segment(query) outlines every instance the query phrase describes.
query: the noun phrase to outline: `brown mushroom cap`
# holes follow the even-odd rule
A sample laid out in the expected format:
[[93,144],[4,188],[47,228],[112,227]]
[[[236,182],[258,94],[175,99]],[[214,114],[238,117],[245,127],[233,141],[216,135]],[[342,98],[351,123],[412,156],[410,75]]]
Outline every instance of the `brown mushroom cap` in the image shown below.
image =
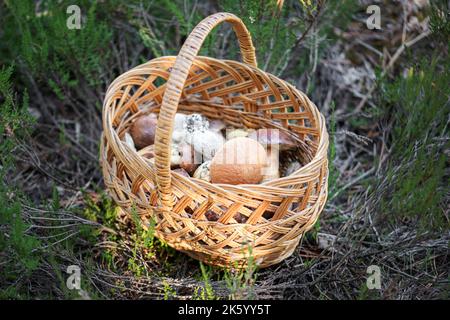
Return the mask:
[[248,217],[238,212],[232,217],[236,220],[237,223],[245,223],[248,219]]
[[133,123],[130,128],[130,133],[137,148],[141,149],[149,145],[154,144],[156,127],[157,123],[157,118],[156,114],[152,114],[148,115],[144,115],[137,118]]
[[296,141],[288,134],[283,130],[268,128],[263,128],[250,133],[248,137],[249,138],[256,140],[263,145],[270,146],[279,145],[280,150],[287,150],[294,149],[297,145]]
[[236,185],[241,184],[259,184],[263,178],[263,169],[267,163],[267,158],[266,151],[262,145],[253,139],[242,137],[230,140],[218,151],[211,162],[210,170],[211,180],[212,183],[219,183]]
[[215,212],[211,210],[208,210],[205,214],[206,219],[209,221],[215,221],[219,220],[220,216]]

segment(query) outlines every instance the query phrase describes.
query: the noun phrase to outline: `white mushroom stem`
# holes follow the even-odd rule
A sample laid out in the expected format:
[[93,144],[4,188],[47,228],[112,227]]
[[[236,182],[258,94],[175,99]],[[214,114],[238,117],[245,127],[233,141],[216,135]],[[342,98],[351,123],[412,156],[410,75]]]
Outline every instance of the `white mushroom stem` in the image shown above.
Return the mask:
[[269,181],[280,178],[279,161],[279,147],[275,145],[276,146],[271,146],[269,145],[267,149],[267,165],[264,169],[264,175],[263,182]]

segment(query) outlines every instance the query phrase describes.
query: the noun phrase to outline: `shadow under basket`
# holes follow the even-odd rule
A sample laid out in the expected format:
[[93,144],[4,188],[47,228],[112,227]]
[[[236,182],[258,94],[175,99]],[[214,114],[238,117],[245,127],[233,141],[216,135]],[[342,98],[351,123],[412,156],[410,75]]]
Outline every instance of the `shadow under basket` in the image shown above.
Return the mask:
[[[306,95],[288,83],[257,68],[255,52],[250,35],[240,19],[230,13],[217,13],[205,19],[197,25],[184,44],[177,57],[164,56],[140,65],[119,76],[109,87],[103,105],[103,133],[101,139],[100,161],[107,190],[120,208],[130,216],[134,209],[146,227],[154,226],[155,235],[174,248],[208,264],[228,267],[243,268],[252,260],[261,268],[279,263],[293,253],[303,234],[315,224],[326,202],[328,173],[327,160],[328,137],[324,117]],[[263,128],[276,128],[289,134],[299,143],[294,155],[303,164],[298,170],[286,176],[259,184],[247,185],[214,184],[201,180],[180,175],[170,169],[171,139],[174,118],[176,113],[200,113],[211,119],[220,119],[230,126],[256,129]],[[224,21],[231,23],[239,41],[243,62],[230,61],[197,56],[204,39],[215,26]],[[150,160],[124,143],[124,135],[137,117],[150,113],[158,114],[158,119],[154,148],[155,158]],[[217,221],[209,221],[206,216],[212,212],[217,216]]]

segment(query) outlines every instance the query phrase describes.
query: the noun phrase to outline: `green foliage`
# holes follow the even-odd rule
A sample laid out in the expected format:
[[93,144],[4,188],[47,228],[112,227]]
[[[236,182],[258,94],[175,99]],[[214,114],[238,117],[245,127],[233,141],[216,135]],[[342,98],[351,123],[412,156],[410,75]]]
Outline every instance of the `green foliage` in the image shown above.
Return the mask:
[[0,173],[3,173],[7,170],[12,168],[14,158],[11,153],[17,146],[18,142],[24,138],[29,132],[33,124],[33,119],[28,111],[28,95],[27,91],[23,91],[22,104],[18,103],[14,96],[11,79],[13,71],[13,66],[0,68],[0,165],[1,163]]
[[361,285],[357,298],[359,300],[379,300],[381,297],[381,291],[376,289],[370,289],[368,288],[366,283],[365,282]]
[[204,285],[204,286],[196,289],[194,293],[194,299],[197,300],[216,300],[217,298],[215,294],[210,281],[212,269],[210,266],[206,266],[201,262],[200,261],[200,266],[201,274]]
[[176,297],[176,292],[170,285],[167,281],[165,281],[163,282],[164,300],[169,300]]
[[403,218],[418,218],[423,227],[432,228],[449,228],[442,207],[444,199],[446,186],[448,186],[448,178],[445,173],[445,169],[448,165],[448,160],[443,151],[449,147],[449,143],[444,136],[448,134],[449,100],[449,90],[450,76],[448,72],[450,66],[449,60],[439,61],[434,58],[432,63],[424,61],[415,67],[410,68],[408,76],[397,80],[391,83],[382,82],[382,102],[386,107],[386,115],[394,118],[391,140],[391,158],[387,168],[387,174],[390,188],[383,199],[384,211],[393,213],[392,217]]
[[318,239],[318,234],[320,231],[321,225],[320,220],[317,220],[315,224],[314,224],[312,229],[307,233],[307,238],[312,238],[316,243]]
[[[100,223],[107,228],[114,228],[115,223],[119,208],[105,192],[99,192],[100,198],[96,201],[86,193],[84,196],[84,207],[80,213],[84,217],[91,221]],[[83,238],[94,244],[100,234],[99,228],[94,226],[85,224],[80,226],[80,233]],[[113,266],[114,264],[113,257],[115,253],[107,249],[102,254],[108,266]],[[108,241],[117,241],[117,236],[113,232],[108,235]]]
[[450,23],[449,19],[450,11],[450,3],[446,0],[437,0],[430,2],[430,14],[429,12],[430,19],[430,23],[429,21],[430,28],[435,35],[444,40],[448,45],[448,40],[450,37]]
[[97,84],[101,78],[109,52],[107,46],[111,38],[111,33],[105,22],[98,19],[96,2],[80,1],[79,4],[86,12],[81,12],[84,17],[81,30],[67,28],[66,23],[69,16],[66,12],[67,7],[75,3],[68,1],[42,1],[37,11],[35,1],[27,0],[25,1],[6,1],[7,7],[10,13],[2,23],[5,29],[5,37],[19,39],[19,41],[7,41],[11,44],[7,49],[12,60],[18,57],[24,68],[29,69],[36,78],[48,81],[50,86],[60,98],[64,98],[62,91],[64,87],[75,87],[78,83],[78,79],[83,78],[91,85]]
[[145,47],[149,48],[154,56],[158,57],[163,55],[163,41],[159,40],[152,34],[148,28],[142,27],[139,30],[139,35]]
[[[288,17],[289,10],[285,5],[280,13],[276,5],[276,1],[270,0],[251,0],[249,1],[224,1],[220,3],[221,9],[223,11],[234,13],[240,17],[247,27],[251,35],[256,48],[257,58],[260,67],[265,68],[274,68],[278,63],[285,53],[287,48],[291,47],[295,40],[296,36],[292,30],[292,26],[289,26],[280,22],[281,17]],[[238,50],[237,41],[233,35],[231,47],[227,49],[227,58],[236,59]],[[234,51],[234,56],[229,53]]]
[[104,225],[108,227],[113,227],[118,213],[119,208],[105,192],[99,192],[100,198],[98,201],[96,201],[86,193],[84,197],[85,201],[84,215],[90,220],[96,222],[100,222]]
[[15,280],[18,276],[29,277],[33,271],[39,267],[41,259],[37,251],[41,245],[39,240],[29,233],[30,224],[22,215],[22,206],[18,195],[20,194],[13,186],[8,184],[6,176],[7,172],[13,169],[13,150],[22,139],[27,136],[31,127],[32,120],[27,111],[28,99],[24,96],[22,105],[19,105],[14,97],[11,82],[13,67],[0,69],[0,169],[0,227],[2,231],[0,235],[0,256],[3,261],[8,260],[8,264],[2,263],[2,271],[0,275],[0,287],[2,291],[1,296],[20,298],[22,294],[19,288],[13,289],[6,284]]
[[[289,61],[294,60],[293,70],[297,74],[301,74],[309,70],[315,61],[310,61],[310,52],[317,53],[317,59],[330,43],[329,39],[334,38],[333,28],[343,28],[349,22],[352,14],[358,10],[357,0],[329,1],[322,0],[308,1],[286,1],[280,9],[275,0],[258,0],[242,1],[228,0],[220,2],[221,11],[232,12],[241,18],[246,25],[252,37],[256,50],[259,67],[274,74],[279,74],[285,72]],[[237,59],[238,53],[237,41],[230,37],[231,40],[226,49],[226,58]],[[294,49],[300,45],[306,47],[305,50],[301,50],[299,55]],[[214,56],[218,54],[216,45],[216,52],[204,50],[204,52]],[[213,35],[214,39],[210,40],[210,43],[217,43],[219,36]]]
[[200,273],[197,278],[202,281],[203,285],[194,289],[193,299],[198,300],[212,300],[219,299],[212,286],[211,281],[214,279],[218,281],[223,281],[229,292],[228,299],[256,299],[253,289],[257,278],[257,265],[253,256],[252,249],[250,245],[243,246],[243,253],[246,255],[247,263],[244,268],[240,268],[238,264],[231,265],[227,268],[222,268],[205,265],[200,261]]
[[152,16],[161,18],[152,20],[151,23],[143,22],[140,18],[132,19],[131,24],[138,30],[138,34],[142,44],[149,49],[152,56],[144,56],[140,61],[145,62],[150,58],[158,57],[162,55],[177,55],[180,48],[186,38],[190,33],[196,24],[205,18],[204,14],[198,10],[198,6],[196,4],[180,0],[162,0],[148,3],[145,9]]
[[337,184],[339,173],[336,169],[334,162],[336,158],[336,145],[335,141],[336,125],[335,102],[333,101],[330,106],[330,122],[328,132],[329,130],[329,148],[328,163],[329,173],[328,182],[329,198],[333,198],[337,191]]
[[247,253],[247,263],[245,269],[234,268],[236,269],[224,269],[224,279],[230,292],[230,299],[254,299],[255,297],[253,290],[253,288],[257,278],[257,265],[253,256],[252,248],[249,244],[245,249]]
[[181,3],[176,1],[168,0],[162,0],[161,3],[162,7],[168,11],[170,15],[174,16],[175,17],[178,24],[179,24],[181,33],[185,35],[189,34],[193,27],[189,18],[189,14],[188,16],[185,11],[181,10],[181,8],[186,7]]
[[14,201],[12,202],[4,196],[6,195],[3,191],[0,195],[0,203],[2,206],[2,214],[0,218],[0,224],[9,226],[9,233],[0,235],[0,247],[3,252],[11,250],[9,258],[13,258],[16,262],[13,266],[18,269],[7,270],[17,275],[20,272],[24,272],[28,275],[39,266],[40,259],[35,250],[40,247],[40,242],[36,237],[26,234],[30,226],[21,216],[21,207],[18,201]]
[[165,242],[162,240],[154,237],[156,221],[151,218],[149,224],[145,229],[135,207],[133,206],[131,211],[131,215],[135,229],[133,233],[130,237],[131,240],[134,245],[131,250],[132,255],[128,260],[128,269],[133,272],[136,276],[149,275],[149,270],[143,264],[140,259],[147,260],[153,260],[158,258],[166,271],[170,272],[174,266],[170,264],[167,258],[175,256],[176,251]]

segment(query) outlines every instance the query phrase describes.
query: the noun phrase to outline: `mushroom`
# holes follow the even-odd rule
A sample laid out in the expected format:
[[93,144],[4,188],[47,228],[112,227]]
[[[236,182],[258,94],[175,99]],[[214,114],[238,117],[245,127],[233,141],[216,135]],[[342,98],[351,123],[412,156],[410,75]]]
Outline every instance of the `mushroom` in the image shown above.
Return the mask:
[[174,130],[172,134],[172,142],[176,144],[180,144],[186,140],[186,134],[183,129],[179,130]]
[[284,176],[288,176],[292,174],[296,171],[300,169],[302,166],[299,161],[295,161],[291,163],[290,163],[286,169],[284,175]]
[[210,170],[211,161],[206,161],[200,165],[196,170],[193,175],[194,178],[200,179],[209,182],[211,181]]
[[211,120],[209,125],[209,129],[213,131],[218,132],[222,130],[226,127],[225,123],[221,120],[215,119],[217,120]]
[[131,137],[133,138],[136,148],[141,149],[149,145],[154,144],[156,127],[157,123],[157,118],[156,114],[150,113],[152,114],[140,116],[136,119],[131,126],[130,131]]
[[171,168],[175,168],[179,166],[181,162],[181,155],[177,144],[172,143],[171,148],[170,162]]
[[174,122],[173,129],[174,131],[183,130],[184,124],[186,120],[187,116],[186,114],[178,113],[176,113],[174,118]]
[[186,134],[184,128],[184,124],[186,120],[187,116],[187,115],[179,113],[175,114],[173,129],[172,138],[172,142],[180,144],[180,143],[184,142],[186,138]]
[[[191,133],[191,137],[190,142],[193,147],[197,153],[203,157],[203,160],[211,160],[219,149],[221,149],[225,142],[224,136],[218,132],[208,130],[206,131],[195,131]],[[196,161],[199,162],[204,162],[202,161]]]
[[257,140],[259,142],[267,148],[268,161],[263,180],[263,182],[271,181],[280,177],[279,162],[279,152],[288,150],[293,149],[297,146],[295,140],[289,135],[285,132],[281,130],[275,129],[259,129],[249,134],[249,138]]
[[233,129],[231,130],[227,130],[226,135],[227,140],[229,140],[240,137],[246,137],[250,134],[249,133],[247,130],[241,129]]
[[249,134],[249,138],[255,139],[263,145],[271,147],[278,145],[280,150],[284,151],[293,149],[297,147],[296,141],[288,134],[285,131],[277,129],[259,129],[254,131]]
[[205,214],[206,219],[209,221],[215,221],[219,220],[220,216],[215,212],[211,210],[208,210]]
[[267,157],[266,152],[263,146],[255,140],[244,137],[240,137],[227,141],[221,149],[216,154],[212,160],[210,170],[211,178],[211,182],[216,183],[220,183],[236,185],[241,184],[257,184],[261,182],[263,178],[263,169],[267,163]]
[[138,153],[140,155],[148,159],[153,159],[155,155],[154,150],[154,145],[150,145],[146,147],[139,150]]
[[268,146],[272,147],[278,145],[280,150],[283,151],[293,149],[297,147],[296,141],[288,134],[284,130],[274,129],[268,128],[270,129],[262,128],[264,129],[259,129],[249,134],[249,138],[256,140],[262,144]]
[[189,134],[191,134],[197,131],[204,132],[208,130],[209,128],[209,122],[207,118],[200,114],[194,113],[195,114],[187,115],[183,123],[183,129]]
[[241,223],[245,223],[248,219],[248,217],[244,215],[239,212],[238,212],[232,217],[237,221],[235,222]]
[[279,153],[277,149],[278,148],[268,148],[267,153],[268,159],[267,166],[265,169],[264,175],[263,182],[265,182],[280,178],[279,161]]
[[[210,130],[210,123],[207,118],[200,114],[195,113],[184,117],[180,115],[174,127],[176,127],[172,135],[172,141],[179,144],[186,142],[192,145],[197,155],[202,155],[204,160],[211,160],[217,150],[221,148],[225,141],[223,136],[220,131],[224,125],[222,121],[218,120],[212,121],[213,126]],[[202,161],[196,157],[196,163],[201,163]]]

